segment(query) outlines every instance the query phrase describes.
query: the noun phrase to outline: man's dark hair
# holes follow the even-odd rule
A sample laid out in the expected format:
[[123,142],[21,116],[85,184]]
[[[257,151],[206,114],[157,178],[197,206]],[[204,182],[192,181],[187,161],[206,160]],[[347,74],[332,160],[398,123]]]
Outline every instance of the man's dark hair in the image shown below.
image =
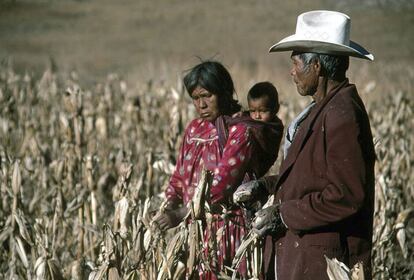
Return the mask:
[[203,88],[212,93],[217,95],[219,108],[221,114],[230,115],[236,112],[240,111],[241,107],[237,100],[233,99],[233,94],[235,91],[233,81],[230,74],[222,64],[216,61],[203,61],[188,71],[183,80],[184,85],[190,97],[192,93],[198,86]]
[[294,51],[291,56],[298,55],[304,64],[305,70],[308,69],[311,64],[312,63],[318,60],[320,62],[322,70],[322,74],[328,77],[329,79],[338,80],[340,81],[344,79],[346,75],[345,74],[349,67],[349,56],[341,56],[324,54],[312,53],[302,53]]
[[272,83],[268,82],[259,82],[254,85],[248,92],[248,93],[247,97],[248,101],[264,97],[268,97],[268,105],[270,109],[276,113],[279,111],[279,106],[280,108],[278,97],[278,93],[276,88]]

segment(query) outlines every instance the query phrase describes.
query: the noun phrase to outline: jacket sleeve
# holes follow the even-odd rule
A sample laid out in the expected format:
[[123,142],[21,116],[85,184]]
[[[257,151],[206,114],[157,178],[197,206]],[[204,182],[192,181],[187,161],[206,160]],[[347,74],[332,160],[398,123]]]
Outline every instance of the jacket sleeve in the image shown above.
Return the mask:
[[260,179],[259,179],[262,183],[263,181],[264,190],[266,190],[267,194],[274,194],[276,191],[276,186],[279,176],[277,175],[269,175],[271,176],[266,176]]
[[231,198],[236,187],[239,186],[243,179],[248,168],[251,157],[253,145],[251,133],[247,127],[243,125],[235,125],[230,128],[228,139],[223,151],[223,155],[215,170],[211,190],[211,197],[212,203],[219,203],[224,200]]
[[[307,194],[300,199],[281,202],[280,211],[283,220],[290,229],[294,231],[304,231],[331,224],[342,220],[356,213],[363,205],[366,194],[365,185],[365,164],[359,139],[361,134],[359,125],[354,111],[336,107],[336,108],[327,112],[324,122],[325,158],[327,167],[325,176],[328,182],[319,192],[312,192]],[[299,186],[282,186],[285,187],[301,187]]]

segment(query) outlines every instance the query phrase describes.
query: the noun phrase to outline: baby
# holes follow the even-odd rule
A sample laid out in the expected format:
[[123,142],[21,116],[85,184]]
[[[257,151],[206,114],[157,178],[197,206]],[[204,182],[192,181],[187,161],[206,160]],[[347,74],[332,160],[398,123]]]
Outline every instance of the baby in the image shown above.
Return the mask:
[[254,85],[249,91],[247,96],[249,112],[251,118],[258,121],[268,122],[272,122],[276,121],[277,117],[276,115],[280,108],[278,97],[278,93],[275,87],[272,83],[268,82],[261,82]]

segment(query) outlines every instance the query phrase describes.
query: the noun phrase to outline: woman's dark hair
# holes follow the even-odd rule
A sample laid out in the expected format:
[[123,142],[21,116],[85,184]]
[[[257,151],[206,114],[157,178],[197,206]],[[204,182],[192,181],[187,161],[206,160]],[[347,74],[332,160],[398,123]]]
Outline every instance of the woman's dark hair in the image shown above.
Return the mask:
[[217,95],[220,113],[226,115],[230,115],[241,110],[241,107],[237,100],[233,99],[233,94],[235,91],[233,81],[230,74],[222,64],[216,61],[203,61],[203,62],[195,66],[191,69],[188,72],[184,77],[183,82],[190,97],[192,93],[198,86],[203,88],[212,93]]
[[260,82],[258,83],[257,83],[253,86],[251,88],[248,92],[247,98],[249,101],[264,97],[268,97],[268,106],[273,112],[277,113],[279,110],[280,104],[279,106],[278,93],[276,88],[272,83],[268,82]]

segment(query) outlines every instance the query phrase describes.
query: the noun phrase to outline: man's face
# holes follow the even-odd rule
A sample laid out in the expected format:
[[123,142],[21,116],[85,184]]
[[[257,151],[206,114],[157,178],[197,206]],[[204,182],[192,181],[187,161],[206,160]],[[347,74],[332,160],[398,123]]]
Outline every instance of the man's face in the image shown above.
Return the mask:
[[202,119],[209,121],[213,121],[220,115],[217,95],[212,93],[201,87],[197,87],[191,94],[192,100],[197,112]]
[[297,88],[298,93],[302,96],[313,96],[317,90],[319,78],[319,73],[317,70],[316,64],[317,63],[313,62],[306,68],[303,62],[298,55],[291,55],[292,63],[292,68],[290,72],[291,76],[292,76]]
[[268,105],[269,101],[267,96],[257,98],[248,100],[249,113],[251,118],[255,120],[260,121],[267,122],[272,121],[275,114]]

